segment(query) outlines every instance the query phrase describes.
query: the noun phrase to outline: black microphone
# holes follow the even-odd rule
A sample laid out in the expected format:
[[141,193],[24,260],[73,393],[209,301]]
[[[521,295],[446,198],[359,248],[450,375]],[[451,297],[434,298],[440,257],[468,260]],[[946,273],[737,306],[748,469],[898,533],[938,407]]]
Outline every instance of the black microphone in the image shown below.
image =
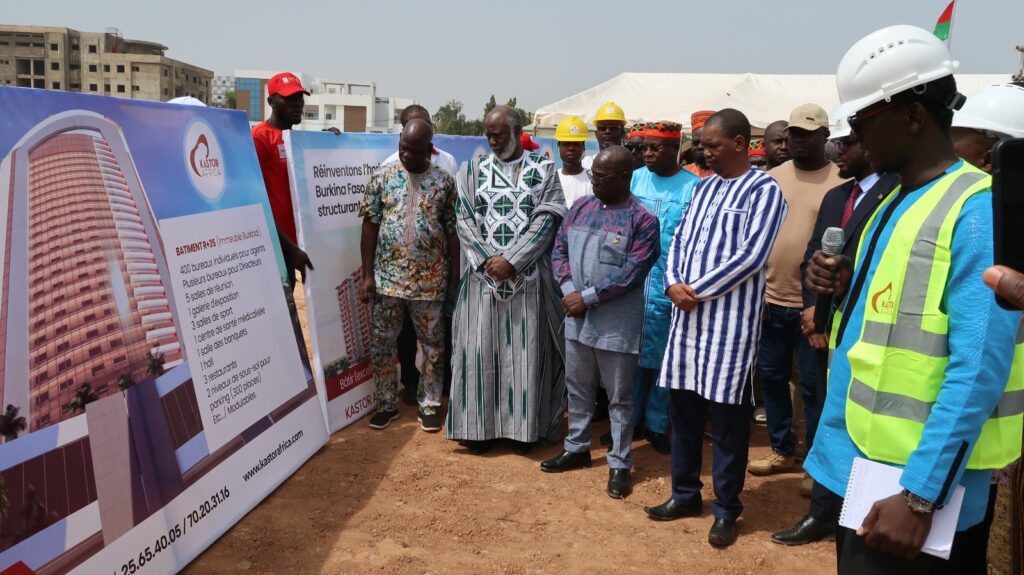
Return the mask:
[[[828,257],[839,255],[841,253],[845,243],[845,236],[843,228],[833,227],[829,227],[824,233],[821,241],[823,254]],[[814,329],[816,334],[824,334],[832,309],[832,294],[819,294],[817,297],[814,318]]]

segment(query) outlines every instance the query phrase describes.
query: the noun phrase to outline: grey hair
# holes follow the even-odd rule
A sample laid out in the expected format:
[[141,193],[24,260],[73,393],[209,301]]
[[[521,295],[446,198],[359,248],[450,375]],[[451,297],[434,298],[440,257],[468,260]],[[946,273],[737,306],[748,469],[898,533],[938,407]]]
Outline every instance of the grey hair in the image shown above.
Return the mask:
[[523,121],[521,116],[515,108],[507,105],[497,105],[487,115],[490,116],[501,113],[505,115],[506,122],[514,134],[517,129],[521,130],[523,126]]

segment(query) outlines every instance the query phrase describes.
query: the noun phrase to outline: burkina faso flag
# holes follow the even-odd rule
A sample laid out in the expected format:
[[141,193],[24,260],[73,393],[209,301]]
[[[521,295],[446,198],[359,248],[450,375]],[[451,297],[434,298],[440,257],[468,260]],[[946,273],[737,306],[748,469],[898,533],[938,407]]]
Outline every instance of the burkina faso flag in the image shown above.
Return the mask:
[[944,41],[948,41],[950,33],[951,23],[955,0],[952,0],[942,13],[937,21],[933,32],[935,36]]

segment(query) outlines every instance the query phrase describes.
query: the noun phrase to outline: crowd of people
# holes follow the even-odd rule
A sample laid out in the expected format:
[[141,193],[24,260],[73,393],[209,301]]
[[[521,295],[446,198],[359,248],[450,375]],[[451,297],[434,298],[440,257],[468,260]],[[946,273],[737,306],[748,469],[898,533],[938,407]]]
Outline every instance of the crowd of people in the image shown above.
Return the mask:
[[[441,431],[471,454],[487,453],[501,439],[524,455],[536,444],[561,442],[562,452],[540,463],[540,471],[556,473],[592,466],[592,422],[608,417],[606,494],[617,499],[631,494],[632,443],[641,437],[670,458],[671,492],[662,504],[644,508],[651,520],[668,521],[702,514],[702,454],[706,436],[711,440],[714,520],[707,541],[721,548],[737,540],[744,476],[795,472],[802,456],[809,511],[797,524],[771,535],[774,542],[795,546],[834,537],[840,573],[983,573],[995,488],[1020,454],[1024,401],[1024,360],[1020,314],[998,307],[986,282],[1021,304],[1024,275],[992,265],[991,149],[997,140],[1024,136],[1024,87],[1012,84],[989,87],[965,101],[952,78],[957,66],[944,43],[918,27],[894,26],[869,34],[848,50],[837,70],[840,105],[830,114],[813,102],[799,106],[753,141],[748,117],[736,109],[694,112],[689,136],[672,120],[629,124],[624,110],[609,101],[594,116],[598,153],[585,156],[588,125],[576,116],[565,117],[554,131],[561,165],[536,152],[516,109],[498,105],[484,119],[490,153],[457,166],[451,156],[433,145],[431,115],[419,105],[404,109],[398,149],[371,177],[362,205],[360,298],[372,304],[371,356],[378,403],[369,427],[382,430],[399,417],[399,400],[416,405],[422,430]],[[271,119],[252,130],[291,280],[313,266],[297,246],[281,134],[301,121],[303,89],[297,78],[285,73],[268,83]],[[877,502],[858,531],[837,524],[855,457],[900,466],[902,492]],[[945,506],[957,484],[965,491],[951,557],[946,561],[920,553],[935,510]],[[748,461],[751,424],[765,423],[772,452]],[[792,381],[803,408],[803,438],[796,435]],[[827,239],[841,229],[841,246]]]

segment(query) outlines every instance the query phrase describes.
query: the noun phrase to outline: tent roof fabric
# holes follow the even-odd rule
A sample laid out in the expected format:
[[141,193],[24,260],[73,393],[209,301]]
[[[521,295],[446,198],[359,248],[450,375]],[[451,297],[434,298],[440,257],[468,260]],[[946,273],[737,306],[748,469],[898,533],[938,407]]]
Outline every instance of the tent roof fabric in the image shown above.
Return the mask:
[[[729,107],[738,109],[746,114],[755,128],[764,128],[773,121],[788,119],[790,112],[800,104],[814,102],[829,112],[839,102],[834,75],[828,74],[815,75],[735,74],[623,73],[587,90],[539,108],[535,113],[534,122],[538,129],[553,128],[562,118],[575,114],[592,126],[594,113],[603,102],[613,101],[623,108],[630,122],[667,120],[681,123],[685,132],[690,132],[690,114],[699,110],[716,110]],[[975,75],[957,74],[958,89],[967,96],[990,84],[1010,82],[1010,75],[988,74]]]

